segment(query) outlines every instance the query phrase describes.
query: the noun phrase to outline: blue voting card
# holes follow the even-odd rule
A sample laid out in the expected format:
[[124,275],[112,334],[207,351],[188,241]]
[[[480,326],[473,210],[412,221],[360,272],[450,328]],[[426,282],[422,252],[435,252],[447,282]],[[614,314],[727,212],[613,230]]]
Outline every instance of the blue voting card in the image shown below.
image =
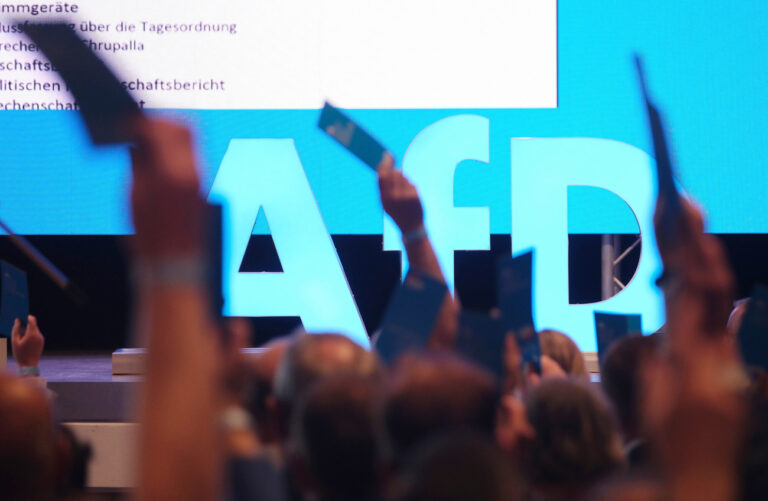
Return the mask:
[[599,363],[602,364],[603,359],[611,344],[620,339],[634,333],[641,333],[641,315],[635,314],[622,314],[595,312],[594,314]]
[[749,302],[738,333],[738,339],[741,353],[745,364],[749,367],[758,367],[768,370],[768,286],[762,285],[757,285]]
[[29,302],[27,278],[26,273],[22,270],[4,261],[0,261],[0,336],[10,336],[14,322],[18,318],[22,323],[26,323],[29,312]]
[[387,151],[381,144],[366,131],[338,109],[326,102],[319,118],[318,127],[324,131],[367,165],[375,170]]
[[681,197],[676,187],[674,177],[674,171],[668,147],[666,132],[661,114],[651,99],[649,92],[642,59],[639,55],[635,55],[634,60],[637,76],[639,82],[646,111],[655,154],[657,175],[658,197],[663,203],[663,216],[659,222],[659,232],[668,241],[672,241],[679,235],[680,223],[683,216]]
[[139,106],[119,80],[101,59],[87,47],[70,25],[62,22],[53,23],[30,23],[25,25],[24,32],[37,46],[53,65],[64,81],[79,105],[79,109],[94,144],[113,144],[129,142],[131,138],[126,127],[126,119],[141,112]]
[[468,311],[462,311],[459,316],[459,323],[456,349],[461,355],[485,368],[495,375],[501,381],[505,375],[505,368],[504,364],[506,332],[503,321],[499,318],[494,318],[484,313]]
[[426,347],[436,320],[438,316],[447,293],[447,286],[442,282],[417,271],[411,270],[395,292],[388,307],[381,325],[381,330],[375,347],[380,356],[387,364],[391,363],[404,352],[411,350],[419,350]]
[[497,283],[497,291],[498,303],[506,329],[514,334],[521,353],[524,371],[531,365],[538,373],[540,370],[541,350],[538,335],[534,325],[532,313],[532,279],[533,251],[528,251],[516,257],[503,258],[498,262]]

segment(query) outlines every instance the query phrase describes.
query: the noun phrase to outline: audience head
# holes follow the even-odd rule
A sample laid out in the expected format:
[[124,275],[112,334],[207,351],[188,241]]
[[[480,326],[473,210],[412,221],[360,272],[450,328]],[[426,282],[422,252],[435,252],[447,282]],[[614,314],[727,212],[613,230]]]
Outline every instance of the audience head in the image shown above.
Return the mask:
[[602,483],[593,490],[587,498],[591,501],[663,501],[667,499],[663,486],[658,479],[645,476],[630,475],[632,476],[621,476],[614,478]]
[[734,302],[734,307],[728,319],[727,328],[728,333],[731,337],[736,338],[740,329],[743,319],[750,301],[750,298],[744,298]]
[[394,497],[399,501],[516,501],[524,499],[524,488],[521,477],[504,454],[485,437],[469,434],[450,435],[444,434],[435,437],[417,448],[407,462],[402,475],[400,492]]
[[740,500],[745,501],[755,501],[768,499],[768,446],[768,400],[763,393],[754,393],[750,401],[750,408],[744,452],[741,466],[741,491]]
[[550,357],[570,376],[587,378],[589,377],[583,355],[574,341],[564,333],[554,330],[543,330],[538,333],[542,354]]
[[635,440],[640,433],[639,413],[640,383],[640,370],[643,360],[654,353],[659,346],[661,337],[657,334],[646,336],[639,334],[634,334],[621,339],[615,342],[609,347],[601,365],[601,385],[604,392],[613,404],[625,441]]
[[394,366],[386,391],[384,417],[387,434],[395,463],[399,463],[406,453],[423,440],[436,433],[452,430],[472,431],[488,437],[493,436],[499,394],[496,382],[490,374],[476,366],[451,354],[434,352],[429,354],[409,354],[398,360]]
[[528,420],[534,431],[534,437],[523,448],[523,464],[532,487],[552,493],[559,492],[567,496],[574,496],[588,488],[596,481],[615,471],[624,462],[621,442],[610,408],[605,401],[585,383],[567,379],[550,379],[543,381],[530,392],[526,400],[526,408]]
[[57,491],[59,498],[71,494],[77,494],[85,491],[87,480],[87,469],[92,453],[91,446],[80,442],[70,428],[61,424],[58,429],[57,442],[58,446]]
[[51,499],[55,487],[56,475],[56,435],[53,423],[52,410],[46,397],[40,389],[29,383],[6,374],[0,374],[0,486],[4,498],[19,501],[34,501]]
[[264,346],[264,350],[250,367],[249,375],[250,379],[246,393],[245,405],[254,418],[257,427],[260,440],[267,445],[279,441],[279,423],[275,422],[277,403],[274,393],[274,382],[277,369],[290,345],[291,341],[290,337],[281,337],[272,340]]
[[337,375],[320,380],[301,397],[293,416],[294,422],[291,427],[291,445],[293,474],[305,491],[314,494],[318,500],[350,501],[362,501],[376,498],[380,490],[379,446],[378,421],[376,417],[380,385],[378,380],[354,375]]
[[375,378],[383,373],[381,363],[375,354],[363,348],[344,335],[329,333],[298,335],[285,353],[278,367],[275,377],[275,396],[279,405],[283,429],[280,434],[287,438],[292,408],[305,391],[322,378],[337,375],[352,375]]

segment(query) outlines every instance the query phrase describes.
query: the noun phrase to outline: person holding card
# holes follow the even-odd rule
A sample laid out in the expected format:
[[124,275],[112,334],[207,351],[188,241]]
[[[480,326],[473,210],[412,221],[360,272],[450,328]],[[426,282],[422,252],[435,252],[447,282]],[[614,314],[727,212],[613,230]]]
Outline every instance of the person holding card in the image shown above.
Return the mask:
[[141,398],[137,500],[217,500],[221,487],[222,450],[217,422],[222,406],[220,347],[214,334],[216,329],[210,315],[204,274],[203,207],[190,132],[186,128],[165,122],[141,119],[133,123],[137,141],[132,153],[133,183],[131,196],[133,220],[136,231],[136,255],[135,262],[138,292],[137,324],[146,328],[146,375]]
[[730,310],[733,279],[721,244],[714,236],[704,233],[701,213],[690,204],[684,201],[683,220],[686,230],[683,237],[660,246],[665,269],[675,271],[665,288],[667,320],[665,353],[648,361],[643,372],[644,397],[641,412],[642,420],[660,465],[667,478],[671,499],[680,500],[691,499],[721,501],[736,499],[738,491],[738,468],[743,452],[747,413],[746,392],[748,381],[733,344],[728,338],[726,324]]
[[[401,231],[409,263],[412,268],[444,283],[445,280],[435,253],[424,226],[424,211],[416,187],[394,165],[394,159],[389,153],[385,153],[377,168],[382,206],[384,210],[393,220]],[[457,313],[458,307],[448,292],[434,326],[430,342],[430,347],[453,347],[458,327]]]

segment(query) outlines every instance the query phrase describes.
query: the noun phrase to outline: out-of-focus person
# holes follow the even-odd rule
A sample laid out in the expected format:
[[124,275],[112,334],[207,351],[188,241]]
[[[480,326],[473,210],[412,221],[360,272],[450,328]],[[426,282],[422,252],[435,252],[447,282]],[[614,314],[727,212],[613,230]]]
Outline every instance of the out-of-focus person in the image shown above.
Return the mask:
[[3,499],[18,501],[48,501],[54,499],[57,477],[57,436],[50,403],[41,389],[11,375],[0,373],[0,493]]
[[609,347],[601,365],[601,387],[613,405],[619,422],[628,463],[631,468],[639,468],[650,467],[651,457],[647,440],[643,432],[639,414],[640,404],[641,367],[644,360],[653,355],[660,346],[661,336],[657,334],[646,336],[635,334],[618,340]]
[[322,378],[339,375],[353,375],[374,378],[383,376],[383,368],[377,356],[341,334],[327,333],[301,335],[295,339],[282,358],[275,377],[275,395],[278,405],[281,438],[283,442],[289,437],[294,407],[305,391]]
[[527,418],[533,430],[532,438],[523,444],[522,467],[531,487],[538,499],[550,501],[578,500],[599,482],[619,470],[624,462],[621,440],[610,406],[587,383],[568,379],[546,379],[530,391],[525,401]]
[[495,431],[495,419],[499,397],[499,390],[493,377],[484,370],[450,353],[435,352],[422,354],[408,354],[394,364],[386,388],[384,419],[392,462],[396,468],[405,456],[415,447],[435,434],[445,432],[470,431],[492,439]]
[[574,341],[564,333],[559,331],[549,329],[538,332],[542,355],[546,355],[557,363],[568,376],[588,379],[589,375],[586,368],[586,364],[582,353]]
[[485,437],[466,433],[443,433],[436,436],[419,446],[408,459],[396,483],[392,497],[393,501],[522,501],[526,499],[523,479],[509,459]]
[[378,422],[380,380],[354,375],[337,375],[320,380],[305,393],[298,404],[291,429],[290,450],[290,467],[294,478],[305,499],[314,499],[320,501],[376,501],[381,495],[383,473],[381,465],[380,435],[377,428]]

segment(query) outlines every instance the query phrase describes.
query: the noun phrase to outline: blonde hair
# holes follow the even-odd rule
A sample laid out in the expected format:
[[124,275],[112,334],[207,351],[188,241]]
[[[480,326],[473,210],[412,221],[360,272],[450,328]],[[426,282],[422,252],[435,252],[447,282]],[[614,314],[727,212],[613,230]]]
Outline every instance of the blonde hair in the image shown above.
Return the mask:
[[549,356],[570,376],[585,378],[589,377],[583,355],[573,340],[565,334],[559,331],[553,330],[543,330],[539,332],[539,337],[542,354]]

